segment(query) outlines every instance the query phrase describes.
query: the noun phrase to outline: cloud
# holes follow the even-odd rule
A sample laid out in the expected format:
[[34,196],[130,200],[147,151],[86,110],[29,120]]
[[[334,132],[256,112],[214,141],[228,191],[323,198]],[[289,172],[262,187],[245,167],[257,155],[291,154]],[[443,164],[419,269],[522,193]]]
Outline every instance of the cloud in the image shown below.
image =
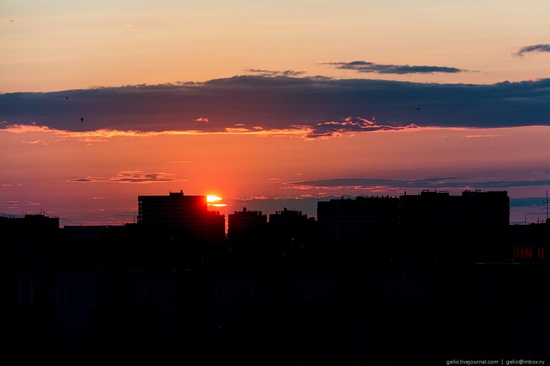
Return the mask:
[[395,74],[420,74],[443,73],[458,73],[467,71],[453,67],[433,66],[416,66],[404,65],[382,64],[378,64],[367,61],[352,61],[350,62],[325,62],[320,64],[332,65],[339,69],[351,70],[363,73]]
[[23,140],[22,143],[32,145],[47,145],[47,142],[40,140]]
[[178,161],[171,161],[167,163],[169,164],[188,164],[192,162],[189,160],[180,160]]
[[21,206],[30,206],[34,207],[37,206],[41,206],[41,204],[37,202],[27,201],[10,200],[6,201],[0,201],[0,206],[7,206],[13,208],[17,208]]
[[516,198],[512,200],[511,201],[510,206],[513,207],[545,207],[546,198],[544,197],[526,197],[524,198]]
[[[334,137],[349,132],[363,132],[420,127],[442,127],[491,128],[536,125],[550,125],[550,79],[518,82],[505,82],[486,85],[421,83],[363,79],[332,79],[324,77],[303,77],[242,75],[199,83],[181,83],[157,85],[141,85],[36,93],[0,93],[0,128],[9,132],[47,131],[89,138],[108,138],[120,136],[143,136],[164,133],[214,133],[285,134],[312,139]],[[196,123],[197,119],[208,115],[208,123]]]
[[346,132],[360,132],[382,130],[398,130],[408,128],[416,128],[417,126],[413,124],[405,126],[397,126],[378,124],[373,120],[370,120],[359,117],[353,117],[349,116],[338,121],[330,121],[317,123],[307,137],[313,139],[327,137],[339,136]]
[[503,137],[503,135],[501,134],[473,134],[465,136],[467,138],[496,138]]
[[303,71],[286,70],[284,71],[276,71],[260,69],[247,69],[246,72],[260,76],[265,77],[296,77],[305,74],[305,72]]
[[342,178],[321,180],[292,182],[288,184],[293,187],[306,189],[317,188],[331,189],[340,188],[373,189],[379,190],[383,189],[390,190],[400,189],[398,190],[411,189],[417,190],[434,189],[438,189],[442,190],[451,189],[477,189],[504,190],[515,187],[533,187],[550,185],[550,180],[498,181],[471,181],[454,177],[444,177],[442,178],[433,178],[419,179],[401,180],[378,178]]
[[522,56],[528,53],[550,52],[550,44],[535,44],[537,45],[532,45],[523,47],[518,50],[514,55],[518,56]]
[[138,184],[159,183],[180,181],[175,178],[173,174],[161,172],[158,173],[154,172],[132,171],[122,171],[111,177],[88,177],[69,180],[68,182],[79,183],[131,183]]

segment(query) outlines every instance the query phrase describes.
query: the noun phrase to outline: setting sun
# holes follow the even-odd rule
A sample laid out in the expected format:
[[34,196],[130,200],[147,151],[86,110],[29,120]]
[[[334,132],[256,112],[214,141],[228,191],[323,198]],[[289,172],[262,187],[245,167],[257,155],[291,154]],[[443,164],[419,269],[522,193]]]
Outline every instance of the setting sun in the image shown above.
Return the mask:
[[221,201],[222,199],[221,197],[214,195],[207,195],[207,202],[209,203],[213,203]]
[[224,203],[223,203],[221,197],[214,195],[207,195],[206,197],[208,205],[210,206],[217,207],[225,207],[228,205]]

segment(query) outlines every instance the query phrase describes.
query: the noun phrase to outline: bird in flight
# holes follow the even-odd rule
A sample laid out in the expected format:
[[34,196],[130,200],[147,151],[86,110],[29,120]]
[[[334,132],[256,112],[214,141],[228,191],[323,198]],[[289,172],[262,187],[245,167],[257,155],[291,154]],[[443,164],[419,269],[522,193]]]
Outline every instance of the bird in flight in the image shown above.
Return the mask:
[[83,116],[82,118],[81,116],[80,122],[82,123],[84,120]]

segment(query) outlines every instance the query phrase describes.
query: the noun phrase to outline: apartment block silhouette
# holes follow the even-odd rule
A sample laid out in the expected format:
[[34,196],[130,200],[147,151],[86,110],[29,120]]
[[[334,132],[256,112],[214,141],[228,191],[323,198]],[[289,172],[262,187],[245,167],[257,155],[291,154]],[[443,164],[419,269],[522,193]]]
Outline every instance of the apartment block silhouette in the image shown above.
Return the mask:
[[138,196],[138,215],[137,224],[150,229],[155,229],[175,230],[193,240],[223,240],[225,237],[225,217],[217,211],[209,211],[206,196],[200,195],[184,195],[183,191],[178,192],[170,192],[168,196]]

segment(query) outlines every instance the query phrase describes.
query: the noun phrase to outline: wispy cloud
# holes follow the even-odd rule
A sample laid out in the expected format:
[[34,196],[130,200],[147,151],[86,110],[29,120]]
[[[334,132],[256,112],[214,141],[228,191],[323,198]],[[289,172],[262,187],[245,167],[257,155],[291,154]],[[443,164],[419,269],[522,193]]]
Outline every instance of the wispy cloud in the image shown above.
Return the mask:
[[383,189],[391,190],[398,189],[413,189],[417,190],[432,189],[476,189],[503,190],[515,187],[533,187],[550,185],[550,180],[523,180],[518,181],[506,180],[497,180],[475,181],[453,177],[445,177],[441,178],[433,178],[402,180],[378,178],[342,178],[321,180],[292,182],[288,184],[297,188],[309,189],[314,188],[323,188],[328,189],[341,188],[374,189],[378,190]]
[[465,136],[467,138],[497,138],[505,136],[501,134],[473,134]]
[[23,140],[22,143],[32,145],[47,145],[47,142],[40,140]]
[[[96,88],[57,92],[0,94],[0,130],[18,133],[35,132],[51,132],[80,139],[87,143],[118,137],[145,137],[160,134],[230,133],[247,134],[284,134],[308,139],[329,138],[349,132],[363,132],[420,127],[496,128],[535,125],[550,125],[550,79],[519,82],[506,82],[488,85],[460,84],[436,84],[363,79],[333,79],[322,77],[304,77],[243,75],[229,78],[211,80],[203,83],[181,83],[157,85],[141,85],[112,88]],[[85,117],[84,122],[80,122],[81,115]]]
[[175,178],[173,174],[162,172],[127,171],[122,171],[111,177],[91,177],[91,176],[69,180],[68,182],[79,183],[113,183],[142,184],[159,183],[181,181]]
[[247,69],[246,72],[260,76],[265,77],[297,77],[305,74],[305,72],[303,71],[296,71],[292,70],[278,71],[259,69]]
[[22,206],[29,206],[33,207],[40,206],[42,205],[38,202],[28,201],[8,200],[6,201],[0,201],[0,206],[5,206],[9,208],[18,208]]
[[407,128],[416,128],[417,126],[413,124],[405,126],[396,126],[379,124],[374,121],[359,117],[353,117],[349,116],[338,121],[319,122],[313,127],[308,135],[308,138],[318,139],[319,138],[339,136],[347,132],[360,132],[382,130],[399,130]]
[[512,200],[510,206],[513,207],[545,207],[546,198],[544,197],[528,197],[524,198],[516,198]]
[[534,45],[530,45],[521,48],[516,52],[513,54],[517,56],[522,56],[529,53],[533,53],[550,52],[550,44],[538,44]]
[[385,64],[379,64],[372,62],[358,60],[360,61],[342,62],[324,62],[320,64],[332,65],[339,69],[343,69],[356,71],[362,73],[396,74],[421,74],[444,73],[456,73],[465,72],[465,70],[454,67],[438,66],[430,66],[422,65],[418,66]]

